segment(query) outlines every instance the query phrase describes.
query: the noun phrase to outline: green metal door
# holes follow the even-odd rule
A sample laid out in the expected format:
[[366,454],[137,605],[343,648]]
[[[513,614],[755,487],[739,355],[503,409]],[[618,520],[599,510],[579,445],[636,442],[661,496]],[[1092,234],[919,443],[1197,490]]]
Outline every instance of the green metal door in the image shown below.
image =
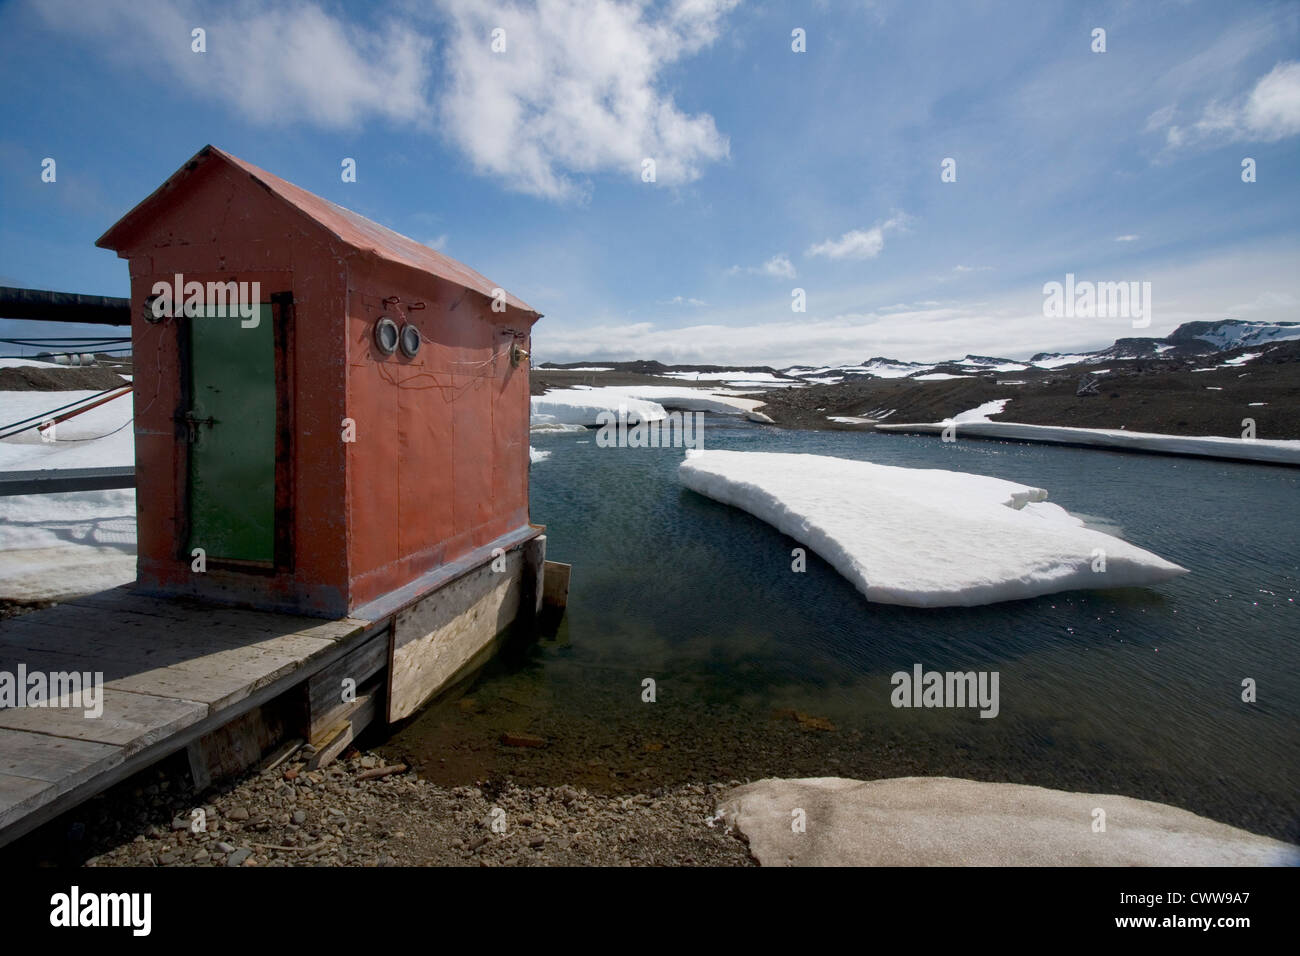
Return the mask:
[[189,329],[190,410],[184,421],[189,441],[189,549],[203,548],[207,558],[272,564],[275,557],[276,466],[276,361],[272,306],[262,304],[258,323],[244,328],[238,315],[224,318],[211,307],[202,315],[184,320]]

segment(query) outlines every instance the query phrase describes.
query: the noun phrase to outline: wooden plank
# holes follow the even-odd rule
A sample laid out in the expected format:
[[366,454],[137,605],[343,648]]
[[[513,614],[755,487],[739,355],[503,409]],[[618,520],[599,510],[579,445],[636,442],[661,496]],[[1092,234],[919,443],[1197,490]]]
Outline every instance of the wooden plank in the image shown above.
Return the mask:
[[87,717],[83,709],[65,708],[11,708],[0,710],[0,728],[37,732],[56,736],[119,745],[126,756],[167,737],[207,716],[208,706],[197,702],[125,692],[107,687],[102,688],[103,712],[99,717]]
[[126,625],[106,633],[102,627],[93,631],[74,627],[52,626],[40,622],[20,619],[0,631],[0,655],[7,652],[3,649],[48,651],[56,653],[85,655],[88,659],[129,661],[134,666],[196,666],[197,662],[216,660],[251,660],[268,656],[284,658],[308,658],[335,645],[334,641],[291,634],[261,640],[240,642],[211,637],[202,631],[178,636],[175,626],[151,624],[148,629]]
[[369,626],[371,622],[358,617],[327,619],[231,606],[185,597],[156,597],[134,591],[130,584],[110,590],[72,598],[60,603],[59,607],[77,607],[145,615],[186,623],[192,627],[229,626],[245,632],[294,633],[336,640],[344,639]]
[[72,778],[79,778],[122,762],[122,748],[112,745],[76,740],[17,730],[0,729],[0,772],[60,784]]
[[0,624],[0,634],[20,622],[102,634],[109,629],[114,637],[136,635],[148,638],[165,638],[167,643],[180,645],[221,643],[239,645],[298,639],[336,641],[348,638],[366,626],[365,622],[351,619],[323,622],[316,619],[257,612],[237,611],[216,608],[168,607],[166,603],[148,599],[114,598],[103,605],[81,605],[82,600],[100,601],[102,595],[91,595],[37,611]]
[[506,554],[506,572],[493,572],[490,562],[454,581],[418,603],[400,612],[394,620],[387,713],[389,723],[410,715],[446,685],[470,661],[516,618],[520,606],[523,557],[520,549]]
[[[240,696],[228,708],[215,703],[206,718],[133,754],[101,772],[54,786],[41,781],[42,790],[6,808],[0,805],[0,846],[10,842],[80,803],[196,740],[203,734],[216,730],[253,706],[264,705],[287,693],[307,675],[295,672]],[[364,628],[354,632],[350,638],[336,643],[327,651],[303,662],[302,666],[308,673],[336,662],[368,637]],[[59,657],[59,667],[50,666],[46,669],[73,669],[76,665],[75,657],[70,664],[67,655]],[[164,677],[173,683],[179,683],[178,671],[163,671]],[[29,661],[34,667],[43,665]],[[158,696],[184,696],[162,694]]]
[[112,745],[76,740],[17,730],[0,729],[0,774],[43,781],[46,785],[38,790],[28,787],[29,795],[7,806],[0,806],[0,830],[73,789],[121,765],[124,760],[123,749]]
[[567,605],[571,571],[571,565],[548,560],[544,564],[543,601],[545,605],[562,608]]
[[374,680],[359,693],[353,709],[341,723],[326,731],[311,743],[318,748],[308,764],[308,769],[318,769],[331,763],[379,714],[379,699],[383,692],[380,680]]
[[208,767],[207,755],[202,743],[202,737],[188,744],[186,750],[187,758],[191,774],[191,781],[194,792],[201,795],[210,787],[212,780]]
[[227,724],[194,742],[189,749],[192,774],[196,783],[203,777],[210,783],[239,773],[260,762],[264,753],[283,737],[286,726],[286,715],[292,711],[294,702],[284,697],[245,712]]
[[390,634],[386,629],[372,638],[359,648],[309,679],[307,691],[309,714],[308,740],[313,739],[322,731],[340,722],[352,708],[355,701],[347,702],[343,699],[344,679],[351,679],[354,694],[374,675],[388,665]]
[[156,666],[152,661],[124,653],[115,659],[58,652],[44,649],[3,647],[0,651],[0,669],[5,659],[17,659],[26,664],[29,670],[74,670],[103,672],[104,686],[117,690],[204,703],[215,711],[231,706],[264,686],[275,682],[303,668],[307,659],[229,650],[165,666]]
[[8,818],[21,816],[28,805],[37,805],[55,797],[53,792],[47,797],[40,796],[47,790],[54,791],[53,785],[47,781],[8,774],[0,773],[0,826]]

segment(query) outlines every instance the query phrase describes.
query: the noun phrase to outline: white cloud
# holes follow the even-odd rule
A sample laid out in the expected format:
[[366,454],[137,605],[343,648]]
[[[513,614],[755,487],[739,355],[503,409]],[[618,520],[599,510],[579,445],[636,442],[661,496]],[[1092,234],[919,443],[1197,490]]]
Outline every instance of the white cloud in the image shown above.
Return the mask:
[[1204,143],[1240,141],[1257,142],[1273,142],[1300,134],[1300,60],[1278,63],[1271,71],[1259,80],[1250,92],[1229,102],[1212,101],[1205,106],[1199,119],[1187,126],[1177,125],[1174,121],[1176,114],[1171,106],[1158,110],[1147,119],[1147,131],[1165,129],[1166,145],[1171,150]]
[[1126,234],[1114,237],[1114,241],[1119,242],[1131,242],[1140,239],[1140,236],[1136,234]]
[[983,271],[988,271],[993,268],[989,266],[968,266],[959,264],[953,268],[953,272],[964,273],[969,273]]
[[433,249],[440,252],[445,251],[449,237],[445,233],[431,239],[425,240],[424,244]]
[[[698,179],[706,165],[727,158],[730,145],[708,113],[689,115],[678,108],[671,94],[660,89],[661,74],[668,65],[713,43],[722,18],[739,0],[675,0],[663,11],[642,3],[621,3],[610,0],[548,0],[532,7],[479,0],[442,0],[450,26],[444,54],[449,81],[439,106],[449,135],[479,171],[498,177],[515,190],[556,199],[583,193],[585,187],[571,177],[610,172],[640,184],[643,159],[654,159],[657,184],[678,185]],[[505,29],[506,51],[493,53],[490,44],[493,29]]]
[[838,239],[828,239],[809,248],[804,255],[811,256],[822,256],[832,259],[856,259],[861,260],[873,258],[879,254],[884,246],[885,231],[900,227],[904,222],[906,217],[899,215],[865,230],[853,230],[845,233]]
[[660,302],[659,304],[680,306],[687,305],[697,307],[705,306],[707,303],[703,300],[691,297],[685,297],[678,295],[671,299]]
[[[339,19],[313,4],[299,0],[260,10],[240,6],[218,7],[180,0],[102,0],[89,4],[73,0],[45,0],[31,5],[51,28],[92,39],[96,49],[130,70],[159,74],[203,97],[222,100],[247,119],[268,126],[304,120],[330,128],[348,128],[371,116],[405,122],[427,119],[429,109],[424,91],[430,71],[432,42],[392,19],[365,26]],[[191,50],[191,30],[198,25],[206,30],[206,53]]]
[[[740,0],[672,0],[665,7],[613,0],[544,0],[531,4],[477,0],[436,0],[446,18],[439,51],[423,20],[378,16],[364,10],[359,22],[334,14],[335,6],[304,0],[273,0],[259,9],[249,2],[219,6],[202,0],[28,0],[50,29],[85,37],[96,51],[127,69],[182,86],[197,96],[223,102],[251,122],[271,127],[305,122],[328,128],[349,128],[374,117],[445,134],[478,169],[521,191],[552,198],[580,195],[587,188],[580,178],[612,172],[640,185],[643,159],[654,159],[658,185],[681,185],[697,179],[709,164],[728,158],[729,143],[708,113],[686,114],[663,87],[663,72],[677,61],[710,45],[719,34],[722,19]],[[191,30],[199,24],[207,31],[205,54],[191,51]],[[492,30],[506,29],[506,51],[491,52]],[[445,63],[440,91],[433,93],[434,70]]]
[[773,256],[758,267],[749,267],[733,266],[726,272],[730,275],[738,274],[744,272],[779,278],[796,278],[797,274],[795,267],[787,255],[782,252]]
[[[1026,358],[1039,351],[1073,351],[1103,347],[1118,338],[1136,335],[1164,336],[1182,322],[1216,320],[1240,313],[1261,321],[1294,321],[1300,296],[1300,273],[1291,267],[1300,252],[1296,243],[1270,239],[1250,248],[1150,268],[1155,312],[1151,329],[1135,333],[1129,319],[1045,319],[1041,283],[1033,282],[987,298],[903,301],[891,298],[871,307],[831,305],[826,317],[790,314],[788,303],[739,302],[704,311],[696,322],[679,328],[665,323],[625,323],[612,318],[583,327],[543,320],[534,331],[533,343],[540,361],[657,359],[668,363],[788,366],[857,363],[875,355],[923,361],[957,358],[968,353]],[[872,294],[880,283],[873,283],[852,298],[859,303]]]

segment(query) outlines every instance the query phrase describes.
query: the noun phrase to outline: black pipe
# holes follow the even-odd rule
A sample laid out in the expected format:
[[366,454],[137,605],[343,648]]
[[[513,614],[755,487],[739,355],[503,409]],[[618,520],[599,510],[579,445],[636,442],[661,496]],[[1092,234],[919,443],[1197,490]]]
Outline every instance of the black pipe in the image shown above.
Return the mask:
[[0,287],[0,318],[41,320],[45,321],[130,326],[130,299],[8,287]]

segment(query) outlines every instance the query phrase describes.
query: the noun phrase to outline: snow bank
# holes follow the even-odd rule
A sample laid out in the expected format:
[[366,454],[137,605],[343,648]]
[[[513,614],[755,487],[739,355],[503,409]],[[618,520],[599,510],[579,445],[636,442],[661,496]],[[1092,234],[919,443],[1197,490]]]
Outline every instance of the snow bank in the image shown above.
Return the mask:
[[[970,421],[958,424],[955,436],[1016,440],[1149,452],[1293,465],[1300,465],[1300,440],[1245,439],[1215,436],[1191,437],[1121,430],[1032,425],[1010,422]],[[939,435],[945,427],[943,423],[915,424],[876,425],[877,430]]]
[[960,413],[953,418],[953,423],[961,423],[973,421],[987,421],[990,416],[1002,413],[1005,409],[1006,404],[1012,400],[1008,398],[992,400],[972,409]]
[[732,392],[686,386],[658,385],[633,386],[576,386],[572,388],[552,390],[541,396],[533,396],[530,430],[535,431],[571,430],[573,426],[595,427],[600,412],[609,411],[617,415],[621,406],[627,408],[629,425],[640,421],[658,421],[667,418],[667,410],[699,411],[730,415],[747,416],[756,421],[772,421],[754,410],[764,402]]
[[744,398],[741,393],[684,386],[641,385],[637,386],[574,387],[575,389],[600,396],[603,401],[617,405],[620,396],[658,404],[669,410],[700,411],[722,414],[743,415],[763,405],[762,401]]
[[575,389],[551,390],[544,395],[531,397],[531,414],[530,425],[567,425],[598,426],[601,413],[610,412],[618,416],[621,408],[626,409],[628,424],[636,424],[642,421],[661,421],[667,417],[666,410],[659,404],[630,396],[624,392],[615,392],[602,389]]
[[[1248,866],[1300,864],[1300,847],[1246,831],[1164,804],[1117,795],[1077,793],[1011,783],[992,783],[942,777],[910,777],[864,782],[842,778],[764,779],[722,794],[717,815],[729,827],[743,832],[755,857],[765,866]],[[809,823],[806,832],[791,832],[791,811],[802,807]],[[1107,830],[1099,835],[1090,828],[1095,807],[1105,810]]]
[[[134,488],[0,497],[0,599],[24,601],[57,600],[115,587],[136,579],[136,509]],[[55,426],[53,442],[44,441],[35,429],[0,441],[0,470],[21,470],[122,466],[134,465],[132,399],[128,394]],[[97,394],[89,391],[0,391],[0,419],[9,423]]]
[[[30,429],[10,438],[0,440],[0,470],[11,470],[127,466],[134,465],[133,429],[127,424],[133,413],[132,396],[127,394],[56,425],[53,442],[45,441],[36,429]],[[86,399],[98,393],[94,391],[31,391],[0,391],[0,425],[44,414],[55,408]]]
[[0,599],[23,601],[58,600],[111,588],[136,580],[136,512],[134,488],[0,497]]
[[[1084,527],[1082,521],[1046,499],[1047,491],[996,478],[950,471],[894,467],[822,456],[709,450],[689,455],[679,467],[680,480],[694,491],[749,512],[815,551],[874,602],[924,607],[980,605],[1070,590],[1148,585],[1185,573],[1186,569],[1113,536]],[[1099,550],[1105,557],[1105,571],[1092,571]]]
[[562,433],[584,432],[588,430],[586,426],[573,424],[567,424],[541,419],[548,419],[552,416],[535,416],[531,419],[530,428],[530,433],[535,434]]

